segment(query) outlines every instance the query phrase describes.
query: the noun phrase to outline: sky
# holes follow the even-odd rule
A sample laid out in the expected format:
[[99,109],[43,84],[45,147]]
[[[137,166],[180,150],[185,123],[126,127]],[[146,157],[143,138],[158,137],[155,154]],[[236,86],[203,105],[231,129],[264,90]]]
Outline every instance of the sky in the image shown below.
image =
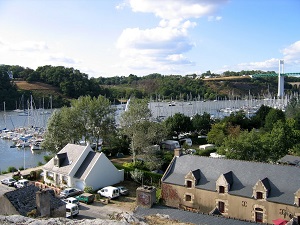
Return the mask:
[[34,69],[46,65],[72,67],[91,77],[106,77],[135,75],[142,76],[157,73],[164,75],[174,75],[201,74],[208,71],[219,74],[225,71],[258,70],[279,72],[279,59],[284,60],[284,72],[300,72],[300,0],[0,0],[0,64],[9,65],[17,65]]

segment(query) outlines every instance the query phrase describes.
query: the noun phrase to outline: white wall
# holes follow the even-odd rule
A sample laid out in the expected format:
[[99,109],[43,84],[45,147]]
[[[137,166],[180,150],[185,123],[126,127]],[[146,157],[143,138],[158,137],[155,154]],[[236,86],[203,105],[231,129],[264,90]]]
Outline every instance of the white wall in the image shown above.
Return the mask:
[[104,153],[100,153],[99,157],[95,164],[92,168],[85,181],[86,186],[91,186],[95,190],[97,190],[103,187],[113,185],[118,183],[124,181],[124,170],[118,170],[105,155]]

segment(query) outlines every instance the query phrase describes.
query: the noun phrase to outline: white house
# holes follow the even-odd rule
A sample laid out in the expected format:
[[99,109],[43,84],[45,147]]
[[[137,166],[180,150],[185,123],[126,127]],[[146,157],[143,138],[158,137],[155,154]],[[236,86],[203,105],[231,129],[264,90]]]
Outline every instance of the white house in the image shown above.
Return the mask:
[[93,151],[90,145],[84,146],[72,144],[67,144],[64,148],[53,157],[48,163],[43,166],[44,175],[44,179],[46,183],[53,183],[57,186],[62,186],[75,187],[83,190],[85,186],[89,186],[96,190],[100,188],[118,183],[124,180],[124,170],[118,170],[105,155],[104,153],[100,153]]

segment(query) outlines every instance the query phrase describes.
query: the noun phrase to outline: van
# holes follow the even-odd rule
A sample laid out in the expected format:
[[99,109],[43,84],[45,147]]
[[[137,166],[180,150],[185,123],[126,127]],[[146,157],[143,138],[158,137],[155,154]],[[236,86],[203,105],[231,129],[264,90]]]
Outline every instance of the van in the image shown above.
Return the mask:
[[15,187],[17,188],[21,188],[25,187],[29,185],[29,181],[26,179],[22,179],[20,180],[15,183],[14,184]]
[[192,142],[191,138],[184,138],[179,140],[181,146],[185,144],[189,146],[190,148],[192,146]]
[[67,203],[66,206],[66,217],[69,218],[67,217],[72,217],[78,215],[79,213],[79,208],[77,204]]
[[160,145],[162,149],[168,150],[172,150],[171,151],[175,149],[180,148],[180,145],[178,141],[174,140],[164,140],[166,141],[162,141]]
[[101,195],[102,196],[113,199],[114,198],[116,198],[120,196],[120,193],[118,188],[112,186],[108,186],[108,187],[103,188],[98,191],[97,193]]

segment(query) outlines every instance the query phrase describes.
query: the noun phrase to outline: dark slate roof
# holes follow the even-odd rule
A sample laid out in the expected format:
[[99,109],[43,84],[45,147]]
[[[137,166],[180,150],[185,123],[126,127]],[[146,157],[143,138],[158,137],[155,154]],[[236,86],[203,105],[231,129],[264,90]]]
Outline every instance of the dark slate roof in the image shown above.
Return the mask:
[[200,175],[200,170],[198,169],[193,171],[192,170],[193,175],[198,182],[201,176]]
[[[29,185],[29,186],[5,193],[4,195],[11,203],[20,214],[20,215],[27,216],[27,213],[31,211],[36,208],[36,192],[41,190],[39,188],[34,186],[35,185]],[[50,195],[50,209],[52,210],[60,207],[64,205],[65,205],[65,203],[52,195]]]
[[216,206],[209,214],[212,215],[217,215],[222,216],[222,214]]
[[82,154],[88,147],[91,152],[92,150],[88,144],[88,146],[84,146],[73,144],[67,144],[61,151],[57,153],[57,157],[63,159],[59,168],[54,163],[54,158],[53,158],[47,163],[43,166],[43,169],[57,173],[67,175],[70,173],[80,158]]
[[204,157],[193,155],[185,155],[178,157],[174,157],[174,159],[169,167],[169,169],[162,178],[163,182],[173,184],[184,186],[185,176],[189,171],[200,169],[201,178],[196,188],[215,191],[215,185],[217,180],[221,174],[225,174],[232,171],[232,183],[229,194],[252,198],[253,186],[261,179],[268,178],[270,190],[267,200],[269,201],[293,205],[294,201],[294,194],[300,187],[300,168],[292,166],[270,164],[264,163],[244,161]]
[[300,167],[300,157],[298,156],[287,155],[285,156],[277,161],[279,162],[277,163],[286,164],[298,166]]
[[268,191],[272,190],[271,189],[270,182],[269,184],[269,179],[268,178],[264,178],[262,181],[263,184]]
[[96,160],[100,154],[93,151],[90,151],[79,168],[78,169],[75,174],[74,177],[80,179],[80,178],[84,178],[84,174],[85,176],[94,164],[93,162],[96,161]]
[[[182,222],[195,224],[198,225],[215,225],[219,224],[226,225],[253,225],[258,223],[232,219],[221,216],[215,216],[206,214],[196,213],[181,210],[159,205],[154,205],[153,207],[149,209],[150,208],[137,207],[134,213],[136,216],[140,216],[157,215],[157,214],[164,215],[169,215],[169,218],[173,220],[177,220]],[[263,222],[258,224],[263,225]]]
[[226,179],[227,183],[229,183],[231,186],[233,182],[232,173],[232,171],[231,171],[229,172],[228,172],[224,174],[224,178]]

